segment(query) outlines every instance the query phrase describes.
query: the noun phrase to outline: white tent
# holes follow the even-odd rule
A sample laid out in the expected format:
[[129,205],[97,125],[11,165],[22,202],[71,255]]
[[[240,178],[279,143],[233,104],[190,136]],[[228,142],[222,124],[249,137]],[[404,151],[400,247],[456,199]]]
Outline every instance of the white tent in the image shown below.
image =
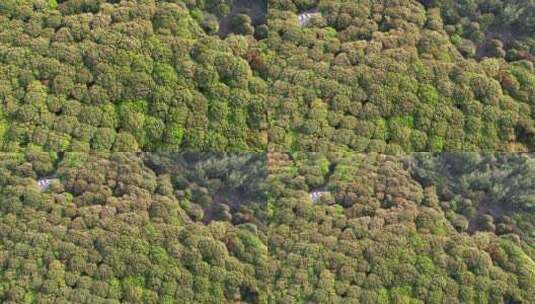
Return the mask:
[[39,179],[37,183],[38,185],[42,192],[43,191],[47,190],[49,188],[53,181],[58,180],[56,179],[48,178]]
[[328,194],[330,192],[324,191],[313,191],[311,192],[310,193],[310,197],[312,201],[312,202],[316,202],[318,200],[324,195]]
[[316,9],[312,10],[305,11],[303,12],[298,15],[298,21],[300,26],[302,27],[308,25],[310,21],[313,17],[320,16],[321,16],[321,13]]

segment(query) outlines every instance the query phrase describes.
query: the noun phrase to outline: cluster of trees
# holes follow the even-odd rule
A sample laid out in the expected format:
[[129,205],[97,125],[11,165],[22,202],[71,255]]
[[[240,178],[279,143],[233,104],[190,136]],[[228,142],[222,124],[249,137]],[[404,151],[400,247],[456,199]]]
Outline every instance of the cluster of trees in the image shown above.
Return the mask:
[[265,209],[265,203],[267,199],[267,190],[265,182],[267,175],[267,170],[265,154],[247,153],[202,153],[191,152],[187,153],[143,153],[144,158],[147,165],[159,174],[168,178],[170,182],[168,191],[175,189],[175,194],[179,200],[188,202],[186,210],[191,217],[206,223],[212,220],[222,220],[231,221],[236,224],[249,222],[261,227],[266,217]]
[[[266,24],[258,24],[266,0],[101,0],[1,0],[0,9],[0,302],[10,303],[535,303],[535,156],[531,154],[464,153],[402,154],[417,151],[526,151],[535,149],[535,80],[533,0],[465,0],[461,1],[371,0],[267,0]],[[320,12],[304,26],[299,25],[297,15],[305,11]],[[37,186],[45,179],[53,181],[47,188]],[[231,34],[219,28],[228,20]],[[248,12],[235,10],[236,5],[250,8]]]
[[447,202],[439,204],[449,218],[459,231],[466,231],[473,232],[479,230],[491,231],[497,234],[505,234],[513,232],[522,236],[528,243],[535,244],[535,191],[535,157],[531,154],[489,153],[485,154],[473,153],[445,153],[436,155],[424,153],[418,154],[409,162],[413,176],[422,184],[433,186],[436,190],[438,200],[432,204],[436,204],[440,201]]
[[[191,211],[199,196],[185,197],[181,192],[199,191],[195,184],[181,185],[180,179],[203,179],[204,174],[222,176],[223,186],[238,188],[240,169],[251,169],[262,172],[256,156],[235,155],[223,156],[202,156],[195,160],[188,156],[173,156],[174,159],[191,160],[194,167],[203,169],[182,171],[169,167],[157,172],[149,168],[159,159],[166,159],[166,155],[154,156],[125,153],[104,154],[64,153],[1,153],[0,160],[0,245],[0,299],[4,303],[152,303],[267,303],[268,258],[265,233],[253,223],[247,221],[246,212],[241,218],[241,223],[219,220],[205,224]],[[37,187],[37,180],[50,174],[59,178],[44,192]],[[208,195],[217,195],[211,188],[204,188]],[[166,169],[175,174],[171,178]],[[243,187],[255,187],[249,183]]]
[[[0,154],[0,287],[0,298],[3,303],[47,303],[54,302],[97,303],[377,303],[532,303],[535,299],[535,257],[533,212],[535,156],[468,154],[411,154],[404,156],[388,156],[383,154],[331,153],[214,154],[208,153],[57,153],[30,152]],[[38,179],[55,177],[48,189],[38,188]],[[314,202],[308,194],[318,189],[328,193]],[[472,218],[467,216],[469,208],[474,208]]]
[[[268,38],[260,41],[266,50],[260,54],[264,64],[262,71],[271,79],[273,104],[270,108],[269,146],[271,151],[325,151],[346,150],[362,152],[436,151],[531,150],[535,142],[533,97],[535,93],[533,59],[528,57],[511,58],[514,62],[507,61],[501,56],[490,54],[478,61],[465,55],[476,50],[457,43],[468,39],[449,31],[439,8],[426,8],[417,1],[309,1],[272,0],[270,6]],[[298,25],[296,13],[315,7],[319,8],[322,16],[304,28]]]
[[186,149],[200,151],[247,150],[265,150],[267,145],[265,98],[268,86],[265,80],[254,75],[246,59],[248,51],[257,43],[252,36],[234,36],[224,40],[206,33],[202,28],[202,17],[195,13],[205,6],[213,9],[223,4],[216,1],[199,1],[196,11],[180,1],[63,1],[54,6],[43,0],[25,0],[21,1],[3,1],[0,5],[0,62],[2,69],[0,84],[2,151],[19,151],[30,144],[40,146],[49,151],[176,151]]
[[[481,48],[480,56],[489,55],[515,60],[531,58],[535,55],[535,20],[534,16],[535,4],[532,0],[516,0],[512,1],[496,0],[491,1],[477,0],[453,1],[422,1],[429,8],[438,8],[446,25],[445,29],[457,43],[464,44],[464,47],[473,48],[476,44]],[[459,36],[467,40],[461,41]]]
[[[524,167],[534,161],[533,155],[504,157],[500,155],[453,155],[411,154],[404,156],[387,156],[382,154],[330,153],[283,153],[269,155],[269,183],[273,188],[268,204],[273,211],[269,221],[269,249],[271,261],[276,265],[271,296],[282,303],[530,303],[535,301],[535,249],[533,241],[533,226],[505,231],[491,230],[475,230],[468,233],[460,229],[450,209],[444,206],[457,204],[460,198],[455,196],[443,197],[444,188],[464,189],[466,180],[475,185],[478,181],[492,185],[498,195],[506,197],[506,193],[533,199],[532,186],[534,173]],[[313,202],[306,193],[317,187],[318,181],[331,193],[335,201]],[[524,208],[512,210],[510,224],[517,225],[521,217],[532,222],[533,214],[532,206],[524,203]],[[449,184],[439,179],[445,172],[437,172],[437,167],[470,177],[448,178]],[[481,166],[481,171],[470,172],[471,166]],[[484,201],[489,206],[503,203],[498,201]],[[482,159],[478,165],[473,157]]]
[[[49,151],[225,151],[230,150],[263,151],[321,151],[350,150],[359,152],[525,150],[535,147],[534,109],[535,71],[527,37],[511,48],[501,32],[488,42],[486,55],[480,60],[473,58],[478,48],[477,33],[490,30],[476,23],[501,24],[531,24],[529,1],[494,1],[487,5],[487,1],[426,1],[427,8],[417,1],[312,1],[270,0],[265,24],[257,26],[252,36],[251,18],[262,13],[264,0],[250,4],[251,16],[230,11],[242,1],[120,1],[86,0],[80,1],[10,0],[0,3],[0,86],[2,151],[21,151],[29,145],[40,146]],[[297,13],[316,8],[322,14],[304,27],[298,26]],[[217,35],[221,18],[228,18],[238,32],[222,38]],[[490,14],[515,16],[493,18],[491,23],[484,21]]]

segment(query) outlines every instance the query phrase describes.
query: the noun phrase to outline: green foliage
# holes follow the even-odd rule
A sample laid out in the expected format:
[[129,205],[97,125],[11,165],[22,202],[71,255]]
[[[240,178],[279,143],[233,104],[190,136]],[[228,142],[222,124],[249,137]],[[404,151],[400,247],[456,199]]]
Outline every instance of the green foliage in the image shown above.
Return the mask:
[[[507,207],[518,196],[529,196],[533,188],[533,156],[504,156],[500,154],[420,154],[400,156],[346,153],[287,154],[271,153],[265,158],[257,154],[147,153],[42,153],[38,147],[32,153],[3,155],[0,161],[0,191],[5,203],[0,206],[0,223],[14,233],[21,231],[30,238],[13,242],[14,235],[3,239],[5,257],[14,262],[1,265],[8,288],[0,296],[5,301],[40,301],[46,298],[77,302],[83,297],[91,301],[170,302],[178,296],[191,302],[208,303],[215,297],[226,303],[239,299],[253,303],[290,298],[296,302],[308,299],[327,301],[358,301],[371,298],[381,302],[399,301],[422,303],[450,299],[486,298],[498,301],[513,298],[517,301],[531,301],[535,276],[534,250],[529,246],[533,235],[526,232],[534,227],[529,209]],[[311,201],[307,193],[317,183],[313,177],[316,173],[324,179],[321,188],[339,203],[326,199]],[[42,175],[59,179],[44,192],[36,184]],[[457,221],[472,206],[477,207],[476,213],[466,217],[469,226],[460,230]],[[18,269],[41,279],[39,285],[19,285],[25,277]],[[49,231],[34,222],[66,224],[64,231]],[[443,292],[434,285],[437,280],[447,283],[451,292]],[[483,210],[505,213],[494,219],[486,213],[479,221]],[[43,259],[52,251],[57,253],[57,258]],[[53,293],[60,286],[66,293]],[[493,231],[488,231],[488,224],[496,225]]]
[[57,9],[58,3],[57,5],[57,0],[48,0],[48,5],[50,9]]
[[426,84],[421,86],[420,87],[418,91],[418,96],[422,102],[424,102],[432,105],[436,105],[439,101],[439,96],[437,91],[436,88],[430,85]]
[[[249,90],[248,85],[254,76],[245,55],[258,44],[252,40],[242,45],[239,53],[234,53],[235,43],[207,36],[198,23],[198,15],[211,14],[202,9],[204,4],[188,3],[189,8],[183,4],[166,2],[109,3],[105,5],[100,1],[72,1],[59,3],[47,0],[32,4],[3,4],[1,13],[13,17],[1,21],[4,30],[2,36],[1,65],[7,69],[0,78],[1,100],[5,110],[0,120],[4,147],[14,149],[31,144],[45,145],[58,150],[142,151],[179,151],[185,148],[199,150],[210,148],[205,140],[183,141],[184,134],[198,132],[198,136],[209,138],[216,129],[223,138],[232,138],[242,149],[258,151],[266,149],[266,141],[258,140],[264,131],[247,121],[257,121],[266,115],[265,96]],[[236,110],[244,114],[246,119],[232,120],[230,116],[221,117],[218,121],[208,125],[209,113],[203,109],[207,100],[231,101],[227,86],[241,89],[241,98],[261,105],[254,118],[248,119],[247,103],[240,104]],[[232,3],[216,4],[207,9],[227,13]],[[22,34],[29,40],[21,44],[14,40]],[[92,22],[87,19],[87,12],[96,16]],[[45,44],[51,47],[51,52],[43,52]]]
[[[4,276],[5,290],[0,296],[3,302],[15,301],[21,303],[53,299],[58,302],[147,302],[174,301],[178,298],[191,302],[211,302],[214,296],[226,303],[240,298],[250,302],[265,302],[267,280],[250,269],[266,269],[267,257],[266,235],[259,228],[263,224],[253,215],[262,210],[262,204],[255,201],[259,196],[259,188],[266,176],[259,175],[264,170],[255,155],[170,154],[100,153],[64,153],[57,155],[40,152],[26,154],[3,154],[0,158],[0,195],[6,200],[1,209],[0,221],[4,227],[11,221],[13,231],[24,231],[30,238],[13,243],[6,239],[2,241],[5,257],[18,263],[1,265],[2,273],[18,272],[24,264],[24,272],[39,280],[34,284],[21,285],[24,275]],[[180,206],[177,192],[188,193],[193,201],[199,203],[202,195],[225,197],[225,201],[203,206],[207,211],[224,204],[235,206],[241,204],[245,209],[227,209],[241,225],[233,224],[229,221],[216,221],[191,218]],[[38,188],[38,180],[43,174],[59,180],[45,191]],[[66,230],[53,232],[42,228],[52,222],[65,224]],[[35,214],[38,218],[26,217],[19,211],[23,209],[29,214]],[[55,252],[57,257],[47,258],[50,252]],[[36,219],[43,225],[31,225]],[[32,257],[25,254],[31,247]],[[182,178],[190,181],[181,185]],[[51,214],[44,211],[54,208]],[[51,167],[44,172],[40,168]]]
[[[2,40],[1,61],[5,71],[0,76],[3,113],[0,123],[5,150],[17,150],[33,144],[65,150],[138,151],[224,150],[239,149],[250,151],[364,151],[393,153],[416,151],[493,150],[526,151],[535,145],[531,96],[535,95],[530,19],[526,12],[530,3],[430,1],[425,7],[414,1],[390,3],[315,1],[260,1],[252,3],[244,1],[212,1],[109,3],[105,5],[99,1],[39,2],[32,5],[9,1],[2,4]],[[303,29],[289,17],[316,7],[320,15]],[[236,28],[233,35],[219,38],[219,26],[227,21]],[[87,12],[99,17],[86,21]]]
[[[523,301],[535,295],[526,284],[532,279],[527,279],[534,270],[532,263],[533,249],[529,245],[531,238],[518,225],[529,227],[530,220],[526,218],[517,222],[506,217],[499,221],[503,227],[501,232],[482,232],[482,226],[478,226],[478,215],[486,210],[496,211],[503,202],[482,196],[481,187],[477,183],[489,177],[498,178],[492,184],[507,187],[520,182],[506,175],[528,166],[534,156],[521,157],[498,154],[457,153],[419,153],[412,155],[394,156],[348,153],[330,153],[319,156],[313,153],[293,153],[291,159],[280,154],[271,155],[272,188],[284,190],[271,192],[276,211],[270,219],[273,243],[269,248],[272,258],[280,262],[275,282],[276,286],[291,286],[300,281],[302,285],[272,290],[274,298],[306,299],[310,298],[337,301],[360,301],[373,297],[374,301],[412,303],[440,302],[447,298],[452,301],[483,298],[501,301],[507,298]],[[298,194],[309,190],[311,183],[306,180],[306,173],[314,170],[320,164],[310,161],[324,156],[336,166],[323,187],[341,202],[334,208],[321,200],[311,203]],[[456,230],[457,212],[472,205],[485,204],[477,209],[477,215],[468,218],[469,226],[460,231]],[[328,270],[337,289],[342,287],[346,294],[329,294],[331,285],[324,279]],[[447,292],[435,287],[433,280],[449,285]],[[525,217],[527,213],[514,208],[515,218]],[[292,164],[299,166],[297,171],[280,170]],[[525,265],[531,270],[514,268],[513,265]],[[524,172],[522,177],[531,181],[530,173]],[[308,266],[311,262],[316,266],[311,270]],[[492,286],[501,286],[499,293]],[[502,252],[501,246],[511,246]],[[514,281],[521,278],[523,283]],[[496,193],[502,193],[501,187]]]
[[[528,152],[535,147],[535,21],[533,0],[452,1],[220,0],[155,1],[53,0],[0,0],[0,171],[0,301],[8,303],[535,303],[535,254],[535,162],[532,154],[460,154],[447,152],[466,151]],[[316,15],[303,27],[297,17],[307,11]],[[227,153],[250,150],[261,154]],[[444,152],[407,154],[416,151]]]

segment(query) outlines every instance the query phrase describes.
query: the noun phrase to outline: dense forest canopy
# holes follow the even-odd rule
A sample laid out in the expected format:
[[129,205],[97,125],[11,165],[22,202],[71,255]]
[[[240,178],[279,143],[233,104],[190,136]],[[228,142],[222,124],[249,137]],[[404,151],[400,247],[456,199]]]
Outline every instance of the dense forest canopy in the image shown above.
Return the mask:
[[264,304],[317,303],[438,304],[447,303],[508,304],[535,303],[535,35],[535,0],[0,0],[0,303],[260,303]]
[[[535,228],[532,191],[535,178],[533,155],[461,153],[453,154],[418,153],[402,156],[390,156],[382,154],[330,153],[282,153],[269,156],[271,199],[267,206],[275,211],[270,219],[270,257],[278,270],[273,282],[272,297],[275,303],[532,303],[535,299],[535,264]],[[311,201],[306,193],[322,184],[329,193],[318,202]],[[501,214],[494,210],[505,210]]]
[[[506,46],[499,40],[493,39],[495,47],[481,56],[477,54],[483,47],[486,37],[476,18],[472,21],[459,15],[468,13],[463,4],[469,5],[472,1],[451,2],[449,7],[441,0],[427,8],[415,1],[271,1],[269,24],[270,36],[261,42],[268,49],[264,68],[274,87],[271,96],[274,103],[270,110],[270,147],[272,151],[328,151],[347,150],[365,152],[435,151],[508,151],[529,150],[533,149],[533,99],[535,95],[533,61],[533,30],[524,27],[528,34],[508,37],[516,42]],[[317,6],[322,15],[304,28],[298,26],[294,14]],[[479,29],[478,40],[469,35],[469,30],[463,22]],[[455,13],[464,21],[448,20],[445,15]],[[517,2],[518,8],[524,7],[524,3]]]
[[[412,154],[401,156],[379,154],[333,153],[215,154],[201,153],[38,153],[3,153],[0,157],[0,299],[4,303],[403,303],[532,303],[535,299],[535,232],[533,191],[535,183],[535,156],[531,154]],[[42,190],[37,183],[46,176],[56,178],[48,188]],[[308,194],[320,186],[326,194],[313,202]]]
[[[69,153],[4,154],[0,158],[0,193],[2,200],[0,207],[0,262],[1,272],[0,297],[3,303],[214,303],[237,301],[252,303],[265,303],[268,296],[267,286],[261,283],[266,280],[268,261],[265,233],[253,210],[263,207],[263,193],[242,197],[236,209],[229,208],[231,200],[215,201],[219,188],[262,187],[265,163],[256,155],[201,155],[194,158],[189,155],[154,155],[126,153],[102,154]],[[37,185],[38,179],[52,174],[59,179],[42,192]],[[243,176],[258,173],[257,179],[243,180]],[[205,224],[206,209],[210,211],[210,225]],[[161,169],[153,171],[151,167],[156,165]]]
[[[459,1],[371,0],[349,1],[213,0],[201,1],[8,0],[0,2],[0,86],[2,151],[22,152],[26,147],[40,147],[47,151],[245,151],[345,151],[394,153],[404,151],[525,151],[535,148],[535,93],[533,1]],[[306,11],[318,11],[305,26],[300,26],[297,16]]]

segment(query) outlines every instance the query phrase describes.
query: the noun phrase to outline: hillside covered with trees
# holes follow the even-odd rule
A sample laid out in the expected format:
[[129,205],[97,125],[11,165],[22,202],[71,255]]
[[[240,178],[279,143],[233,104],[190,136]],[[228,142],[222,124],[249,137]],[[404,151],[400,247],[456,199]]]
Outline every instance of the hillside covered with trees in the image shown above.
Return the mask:
[[[0,5],[0,86],[2,151],[21,151],[28,146],[39,146],[48,151],[242,151],[355,151],[359,152],[440,151],[527,151],[535,147],[534,102],[535,90],[533,4],[531,0],[513,1],[453,1],[377,0],[347,1],[215,0],[205,1],[5,0]],[[304,27],[298,23],[298,14],[311,10],[319,12]]]
[[535,303],[535,0],[8,0],[0,0],[0,303],[143,303],[354,304]]
[[[265,73],[273,84],[270,122],[270,148],[274,151],[330,151],[347,150],[363,152],[436,151],[523,151],[533,149],[533,101],[534,95],[533,44],[534,30],[529,27],[510,26],[524,29],[523,33],[511,33],[506,46],[503,41],[490,39],[492,32],[485,36],[485,28],[498,23],[502,15],[492,19],[490,13],[479,16],[488,9],[488,1],[431,1],[427,8],[417,1],[272,1],[270,8],[269,37],[261,42],[267,47],[264,65]],[[532,22],[532,1],[517,1],[518,19],[509,16],[508,23]],[[316,6],[321,14],[305,27],[300,27],[295,17],[299,12]],[[484,41],[489,40],[494,47],[480,56]],[[490,1],[498,12],[505,1]],[[507,12],[514,9],[507,3]]]
[[[531,155],[469,154],[414,154],[403,156],[344,153],[205,154],[193,153],[41,153],[2,154],[0,165],[0,298],[3,303],[375,303],[530,303],[535,300],[535,231],[533,193],[535,178],[535,157]],[[38,181],[47,177],[55,178],[48,188],[39,188]],[[319,200],[313,201],[309,194],[320,187],[325,191]]]
[[[132,153],[98,154],[69,153],[65,154],[11,154],[3,153],[0,164],[0,193],[2,200],[0,207],[0,298],[3,303],[215,303],[239,301],[250,303],[265,303],[269,294],[265,284],[268,280],[268,253],[266,245],[266,233],[254,210],[261,207],[265,194],[261,191],[240,197],[240,204],[229,205],[234,201],[219,192],[221,188],[231,190],[261,188],[265,178],[265,163],[256,155],[139,155]],[[39,189],[37,181],[47,175],[58,178],[46,190]],[[258,178],[246,181],[242,179],[252,174]],[[217,202],[216,197],[224,198]]]
[[[535,233],[532,186],[535,179],[533,155],[473,154],[441,154],[419,153],[403,156],[392,156],[370,153],[363,154],[345,153],[297,153],[271,155],[269,167],[272,173],[269,183],[273,191],[267,206],[273,211],[270,223],[270,257],[277,269],[273,282],[272,298],[278,303],[532,303],[535,299],[535,240]],[[328,192],[316,202],[310,199],[309,194],[320,186]]]

